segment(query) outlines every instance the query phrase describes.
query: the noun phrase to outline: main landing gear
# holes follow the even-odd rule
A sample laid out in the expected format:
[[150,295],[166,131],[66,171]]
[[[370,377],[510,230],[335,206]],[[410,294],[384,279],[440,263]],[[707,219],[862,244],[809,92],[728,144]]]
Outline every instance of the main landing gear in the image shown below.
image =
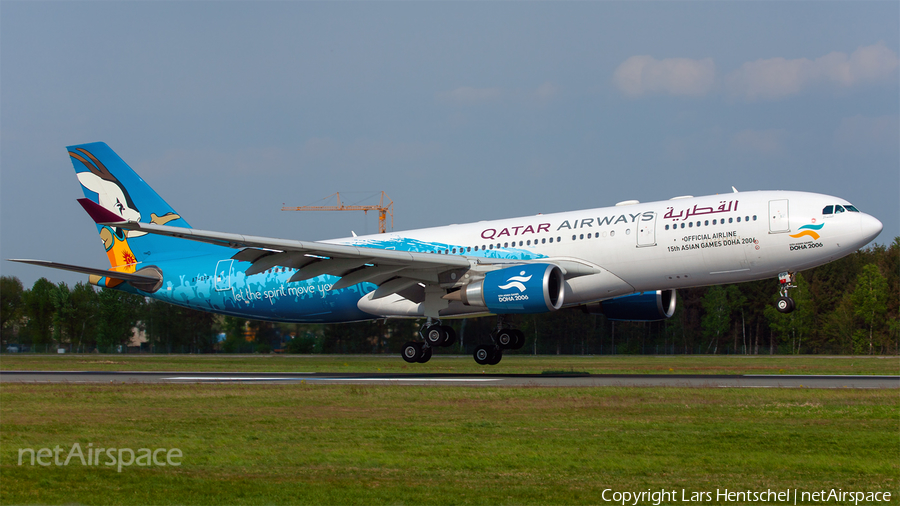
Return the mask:
[[456,333],[451,327],[439,324],[440,322],[435,323],[429,318],[425,326],[421,328],[419,333],[423,339],[424,342],[411,341],[404,344],[401,354],[406,362],[411,363],[424,363],[431,359],[433,347],[447,347],[453,345],[456,341]]
[[779,281],[780,285],[779,294],[780,296],[776,303],[776,309],[782,313],[791,313],[795,308],[795,302],[789,295],[789,290],[797,286],[793,284],[794,280],[794,273],[787,272],[779,273]]
[[475,361],[480,365],[496,365],[501,361],[503,349],[519,349],[524,345],[525,339],[524,333],[517,329],[512,328],[506,325],[501,315],[498,322],[498,327],[491,334],[491,339],[494,344],[487,344],[476,347],[474,354]]
[[[434,347],[447,347],[456,343],[456,332],[449,326],[441,325],[439,321],[434,324],[430,318],[419,333],[424,342],[411,341],[404,344],[401,353],[404,360],[409,363],[424,363],[430,361]],[[496,365],[501,361],[503,350],[512,349],[521,349],[525,342],[524,332],[506,325],[501,314],[497,327],[490,335],[492,343],[478,346],[474,352],[474,360],[481,365]]]

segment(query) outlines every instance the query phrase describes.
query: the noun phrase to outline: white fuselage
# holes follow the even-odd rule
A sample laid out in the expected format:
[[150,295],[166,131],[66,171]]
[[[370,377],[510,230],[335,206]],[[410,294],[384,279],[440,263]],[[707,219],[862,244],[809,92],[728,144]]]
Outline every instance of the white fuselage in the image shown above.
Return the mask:
[[[448,226],[392,233],[393,238],[435,244],[434,253],[463,256],[519,259],[572,260],[592,266],[595,273],[567,279],[565,305],[573,306],[638,292],[740,282],[774,277],[782,272],[793,272],[817,266],[852,253],[872,240],[881,230],[882,224],[866,213],[848,211],[838,214],[823,215],[824,207],[833,205],[850,206],[844,199],[825,195],[790,191],[757,191],[698,197],[687,197],[648,203],[627,202],[612,207]],[[383,240],[384,236],[374,235],[341,239],[327,242],[364,245]]]

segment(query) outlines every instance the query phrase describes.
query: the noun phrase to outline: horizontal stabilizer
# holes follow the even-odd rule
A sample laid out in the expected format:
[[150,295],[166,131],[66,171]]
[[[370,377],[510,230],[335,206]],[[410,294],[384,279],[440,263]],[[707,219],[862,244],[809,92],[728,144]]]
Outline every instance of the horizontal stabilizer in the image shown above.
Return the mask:
[[109,278],[139,283],[155,283],[159,282],[159,277],[144,275],[133,273],[125,273],[87,267],[77,266],[41,260],[23,259],[8,259],[11,261],[64,270],[92,275],[104,276]]

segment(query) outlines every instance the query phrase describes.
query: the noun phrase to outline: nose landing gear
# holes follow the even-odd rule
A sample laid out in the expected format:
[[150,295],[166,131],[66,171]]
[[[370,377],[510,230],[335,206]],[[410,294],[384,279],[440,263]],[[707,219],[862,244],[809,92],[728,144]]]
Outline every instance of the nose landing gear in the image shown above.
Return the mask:
[[780,285],[779,294],[780,296],[776,303],[776,309],[780,312],[786,314],[792,312],[795,308],[795,302],[789,295],[789,290],[797,286],[793,284],[794,280],[794,273],[787,272],[779,273],[779,281]]

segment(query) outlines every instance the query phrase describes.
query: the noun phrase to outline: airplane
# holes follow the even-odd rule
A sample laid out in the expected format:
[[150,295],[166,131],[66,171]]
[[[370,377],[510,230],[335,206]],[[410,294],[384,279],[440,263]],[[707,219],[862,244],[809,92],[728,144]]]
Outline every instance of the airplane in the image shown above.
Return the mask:
[[498,315],[498,325],[474,351],[476,363],[496,366],[505,350],[521,348],[525,336],[503,317],[513,314],[545,313],[575,306],[613,320],[657,321],[674,315],[677,289],[779,278],[777,309],[785,314],[796,307],[789,295],[797,271],[819,266],[857,251],[881,233],[882,223],[839,197],[796,191],[750,191],[698,197],[684,196],[657,202],[622,201],[610,207],[438,227],[312,242],[208,231],[194,229],[104,142],[68,146],[67,150],[86,198],[77,200],[95,222],[110,263],[109,270],[38,260],[19,259],[15,261],[89,274],[89,283],[200,310],[258,320],[306,323],[337,323],[389,318],[425,318],[418,341],[405,342],[401,355],[408,363],[427,363],[434,348],[452,345],[457,337],[443,319]]

